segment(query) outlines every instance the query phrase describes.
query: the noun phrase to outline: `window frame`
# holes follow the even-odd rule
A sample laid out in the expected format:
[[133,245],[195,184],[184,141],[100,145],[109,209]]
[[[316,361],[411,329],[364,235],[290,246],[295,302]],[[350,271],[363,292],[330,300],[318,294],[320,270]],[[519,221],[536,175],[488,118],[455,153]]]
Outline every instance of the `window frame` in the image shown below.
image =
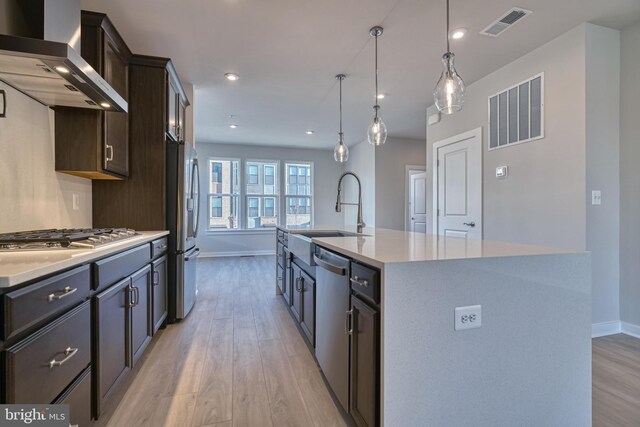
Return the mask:
[[[208,212],[206,232],[209,233],[214,233],[237,232],[242,230],[242,211],[241,194],[242,192],[241,179],[243,171],[242,163],[242,159],[236,157],[210,156],[207,158],[208,170],[209,174],[207,177],[207,204]],[[213,177],[212,164],[218,162],[238,162],[238,183],[239,193],[213,193],[209,192]],[[235,198],[237,206],[237,228],[210,227],[211,218],[223,218],[210,216],[213,212],[212,200],[215,196],[220,198],[227,197]]]
[[[310,215],[309,228],[313,228],[315,219],[315,165],[313,161],[293,160],[285,160],[283,169],[283,180],[282,184],[283,190],[282,199],[283,197],[282,210],[281,225],[287,227],[286,216],[287,215],[289,206],[289,199],[301,198],[305,198],[309,200],[309,204],[306,208],[310,210],[309,215]],[[299,168],[302,166],[309,169],[311,182],[309,184],[310,190],[308,195],[292,195],[288,194],[289,180],[288,182],[289,172],[289,168],[293,166],[296,167],[296,182],[294,185],[299,186]],[[306,183],[302,185],[307,185]]]

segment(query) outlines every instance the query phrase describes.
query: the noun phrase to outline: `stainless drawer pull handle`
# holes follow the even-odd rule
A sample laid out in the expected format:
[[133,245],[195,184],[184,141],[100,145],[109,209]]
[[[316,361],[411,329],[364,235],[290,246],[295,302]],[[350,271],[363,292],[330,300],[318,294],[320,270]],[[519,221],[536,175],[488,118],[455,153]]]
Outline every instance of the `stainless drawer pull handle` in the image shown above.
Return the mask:
[[352,335],[354,329],[350,328],[350,319],[353,313],[353,309],[350,310],[346,311],[346,317],[345,330],[345,334],[350,335]]
[[66,357],[63,359],[58,361],[55,358],[49,362],[49,368],[51,369],[55,367],[56,366],[61,366],[77,354],[78,350],[78,348],[74,348],[68,347],[64,352],[64,353]]
[[166,250],[168,246],[166,245],[162,245],[164,246],[160,246],[159,245],[158,250]]
[[113,161],[114,156],[114,152],[113,147],[114,146],[106,144],[105,147],[105,160],[106,162]]
[[159,274],[158,270],[154,270],[153,273],[153,285],[156,286],[159,284]]
[[357,275],[352,278],[350,278],[350,282],[364,287],[368,287],[369,285],[367,280],[360,280],[360,279]]
[[56,291],[62,293],[56,294],[56,292],[49,294],[48,299],[51,303],[51,301],[63,299],[74,293],[79,289],[77,288],[66,287],[61,291]]

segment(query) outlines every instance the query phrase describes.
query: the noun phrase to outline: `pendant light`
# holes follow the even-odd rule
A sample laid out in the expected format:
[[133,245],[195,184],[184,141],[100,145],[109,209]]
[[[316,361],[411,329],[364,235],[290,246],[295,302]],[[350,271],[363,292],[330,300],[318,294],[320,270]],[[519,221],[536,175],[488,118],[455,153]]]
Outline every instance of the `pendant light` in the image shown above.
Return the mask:
[[454,66],[455,55],[450,51],[449,28],[449,0],[446,0],[447,40],[447,52],[443,55],[442,60],[444,69],[434,91],[434,98],[435,104],[439,111],[444,114],[451,114],[461,110],[464,102],[465,84],[458,74]]
[[342,81],[347,77],[343,74],[338,74],[336,78],[339,82],[339,86],[340,88],[339,93],[339,118],[340,116],[339,125],[339,140],[334,149],[334,158],[336,162],[343,163],[347,162],[349,155],[349,150],[347,146],[344,142],[344,137],[342,125]]
[[374,117],[373,121],[369,127],[367,133],[367,138],[369,143],[376,146],[382,145],[386,142],[387,134],[387,129],[380,116],[380,107],[378,103],[378,37],[383,34],[383,28],[379,26],[371,27],[369,34],[375,38],[375,92]]

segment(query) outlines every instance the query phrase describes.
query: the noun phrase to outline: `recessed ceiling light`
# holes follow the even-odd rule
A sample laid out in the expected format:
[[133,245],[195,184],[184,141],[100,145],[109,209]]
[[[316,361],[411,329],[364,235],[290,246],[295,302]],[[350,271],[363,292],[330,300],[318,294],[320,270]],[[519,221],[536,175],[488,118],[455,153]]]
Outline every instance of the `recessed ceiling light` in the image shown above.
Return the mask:
[[54,69],[60,73],[64,74],[68,74],[70,71],[69,69],[63,66],[55,66]]
[[229,126],[231,129],[235,129],[239,126],[236,124],[229,124]]
[[312,130],[308,130],[305,132],[307,135],[311,135],[314,134],[314,131]]
[[234,73],[226,73],[225,76],[225,78],[231,81],[235,81],[239,80],[239,75]]
[[466,35],[467,31],[465,28],[458,28],[460,29],[456,29],[451,32],[451,38],[455,40],[461,39],[462,38]]
[[106,102],[101,102],[100,105],[101,106],[104,108],[109,108],[112,106],[108,103]]
[[384,99],[386,95],[382,93],[381,93],[377,95],[377,99]]

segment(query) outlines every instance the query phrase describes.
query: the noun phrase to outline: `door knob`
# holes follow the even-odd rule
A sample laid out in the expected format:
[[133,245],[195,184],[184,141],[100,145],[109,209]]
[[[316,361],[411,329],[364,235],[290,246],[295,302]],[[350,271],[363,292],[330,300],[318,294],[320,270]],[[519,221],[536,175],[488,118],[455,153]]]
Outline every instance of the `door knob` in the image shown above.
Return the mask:
[[470,227],[475,227],[476,223],[475,225],[475,222],[471,221],[473,222],[466,223],[466,222],[462,224]]

